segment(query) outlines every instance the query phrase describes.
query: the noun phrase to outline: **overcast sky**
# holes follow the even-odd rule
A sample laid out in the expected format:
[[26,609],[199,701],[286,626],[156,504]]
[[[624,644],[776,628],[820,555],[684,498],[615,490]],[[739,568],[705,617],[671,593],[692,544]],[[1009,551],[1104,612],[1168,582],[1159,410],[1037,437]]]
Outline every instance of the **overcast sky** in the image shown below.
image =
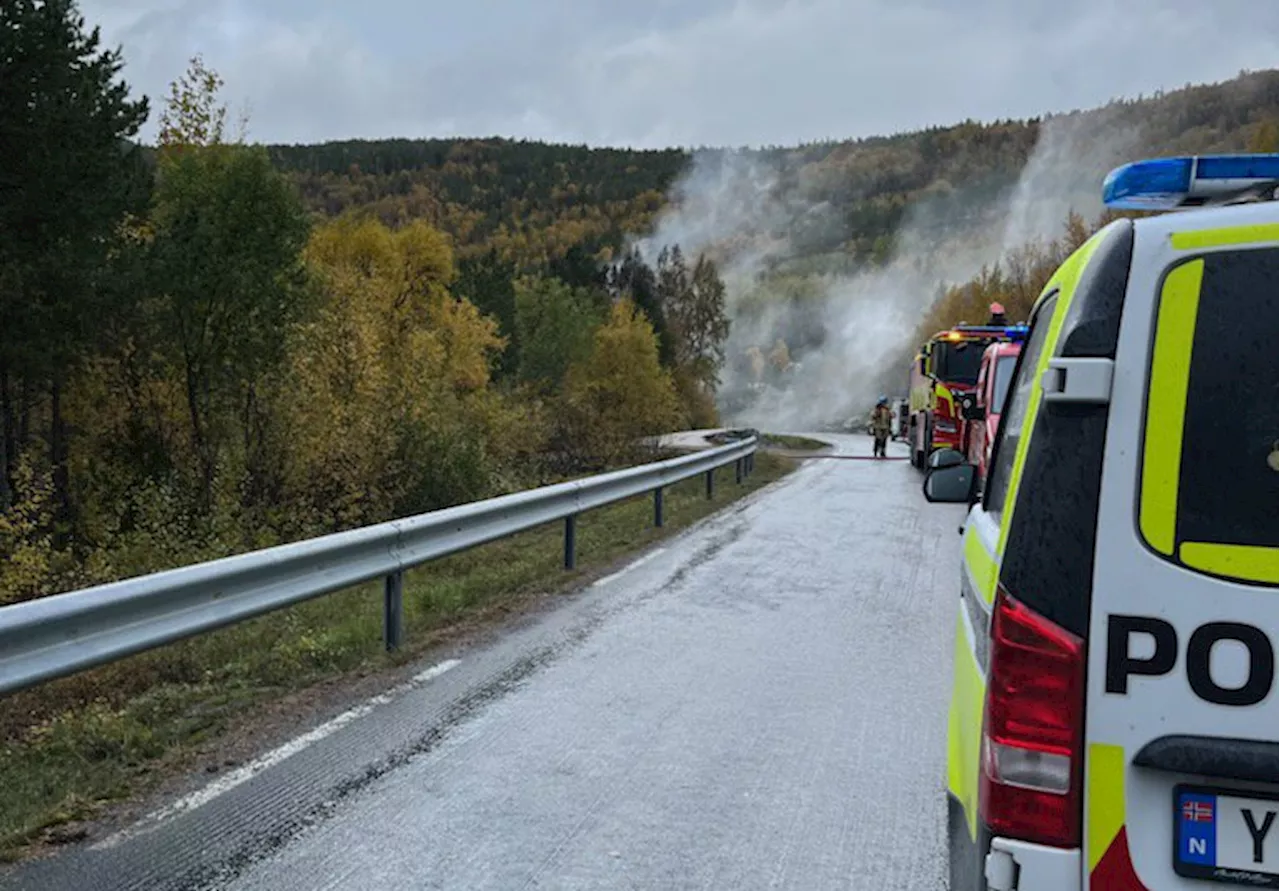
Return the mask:
[[[123,45],[129,84],[159,102],[196,51],[226,80],[225,97],[233,110],[248,107],[252,142],[308,142],[352,138],[502,135],[564,142],[639,146],[760,145],[882,134],[971,118],[986,120],[1093,106],[1118,97],[1234,77],[1240,70],[1276,67],[1280,5],[1269,0],[631,0],[80,0],[89,24],[101,24],[107,45]],[[155,111],[143,137],[154,138]]]

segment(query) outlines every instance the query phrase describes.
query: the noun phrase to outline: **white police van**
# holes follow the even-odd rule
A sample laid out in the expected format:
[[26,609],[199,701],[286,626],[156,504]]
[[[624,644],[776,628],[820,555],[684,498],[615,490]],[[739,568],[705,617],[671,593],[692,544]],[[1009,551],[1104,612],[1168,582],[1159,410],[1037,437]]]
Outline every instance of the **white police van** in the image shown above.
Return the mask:
[[1272,154],[1159,159],[1126,165],[1108,175],[1103,194],[1109,207],[1175,211],[1105,226],[1060,267],[1040,296],[1002,414],[986,488],[976,504],[974,468],[953,450],[934,454],[923,488],[929,501],[971,502],[964,534],[947,756],[953,890],[1048,891],[1277,887],[1279,846],[1276,650],[1280,624],[1277,456],[1278,402],[1278,157]]

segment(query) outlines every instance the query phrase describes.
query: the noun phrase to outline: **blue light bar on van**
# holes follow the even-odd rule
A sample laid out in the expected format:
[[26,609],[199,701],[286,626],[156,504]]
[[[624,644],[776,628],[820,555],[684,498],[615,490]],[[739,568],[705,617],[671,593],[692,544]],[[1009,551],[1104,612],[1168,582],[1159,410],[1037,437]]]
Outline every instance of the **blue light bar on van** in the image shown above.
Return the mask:
[[1280,155],[1272,154],[1215,155],[1143,160],[1118,167],[1108,174],[1103,185],[1103,201],[1106,206],[1118,209],[1145,210],[1171,209],[1203,203],[1208,199],[1233,195],[1280,181]]
[[1029,331],[1029,327],[1025,325],[1014,326],[1006,327],[1005,333],[1011,342],[1021,343],[1026,341]]

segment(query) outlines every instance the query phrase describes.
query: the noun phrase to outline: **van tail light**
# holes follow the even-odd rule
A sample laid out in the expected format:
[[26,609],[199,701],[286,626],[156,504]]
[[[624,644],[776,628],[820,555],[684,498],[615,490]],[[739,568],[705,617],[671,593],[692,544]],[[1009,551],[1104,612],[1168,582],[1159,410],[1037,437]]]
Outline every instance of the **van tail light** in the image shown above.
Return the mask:
[[979,794],[979,813],[994,835],[1065,848],[1079,847],[1082,797],[1085,641],[1028,608],[999,587],[994,606]]

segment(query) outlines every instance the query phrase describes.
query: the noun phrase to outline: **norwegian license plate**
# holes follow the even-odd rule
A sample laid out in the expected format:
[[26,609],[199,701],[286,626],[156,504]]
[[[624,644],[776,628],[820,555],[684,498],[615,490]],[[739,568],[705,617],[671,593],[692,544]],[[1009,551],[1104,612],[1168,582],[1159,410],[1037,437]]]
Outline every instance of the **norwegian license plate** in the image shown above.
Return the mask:
[[1174,869],[1181,876],[1223,883],[1262,888],[1280,888],[1280,819],[1276,797],[1210,787],[1179,785],[1174,789]]

